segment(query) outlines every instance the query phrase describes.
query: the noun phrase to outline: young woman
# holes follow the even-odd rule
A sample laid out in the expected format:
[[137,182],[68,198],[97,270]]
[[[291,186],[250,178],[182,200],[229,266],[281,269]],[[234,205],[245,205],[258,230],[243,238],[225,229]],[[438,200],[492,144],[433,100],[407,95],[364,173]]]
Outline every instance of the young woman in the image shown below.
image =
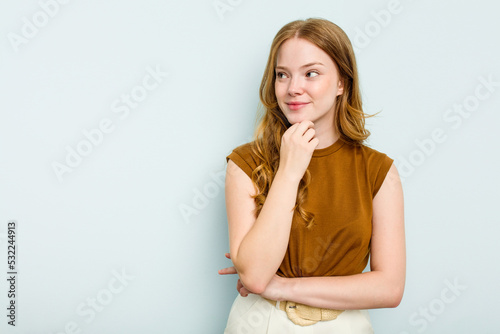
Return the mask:
[[[405,280],[405,243],[402,186],[392,158],[362,144],[370,133],[364,128],[366,114],[362,110],[355,56],[350,42],[344,31],[330,21],[319,19],[293,21],[285,26],[274,37],[260,89],[260,98],[265,110],[252,142],[239,146],[227,157],[226,190],[226,204],[229,227],[230,251],[227,255],[235,266],[220,270],[220,274],[238,274],[238,295],[231,309],[225,333],[373,333],[366,309],[395,307],[401,302]],[[363,273],[369,258],[371,270]]]

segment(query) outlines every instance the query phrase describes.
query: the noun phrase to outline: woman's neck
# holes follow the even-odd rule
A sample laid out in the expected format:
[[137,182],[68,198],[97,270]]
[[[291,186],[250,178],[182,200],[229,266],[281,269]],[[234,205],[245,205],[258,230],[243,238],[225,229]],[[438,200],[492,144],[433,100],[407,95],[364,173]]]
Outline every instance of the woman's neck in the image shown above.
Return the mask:
[[320,149],[325,148],[330,146],[338,140],[340,136],[335,129],[333,125],[327,128],[317,127],[315,125],[315,130],[316,132],[315,137],[319,139],[319,143],[316,149]]

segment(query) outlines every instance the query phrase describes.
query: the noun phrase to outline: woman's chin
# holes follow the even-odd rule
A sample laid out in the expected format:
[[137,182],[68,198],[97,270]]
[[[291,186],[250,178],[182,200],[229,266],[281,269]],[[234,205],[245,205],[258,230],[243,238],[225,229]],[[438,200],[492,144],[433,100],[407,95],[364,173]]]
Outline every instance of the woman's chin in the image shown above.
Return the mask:
[[296,123],[300,123],[304,121],[309,120],[307,118],[301,115],[294,116],[290,116],[290,114],[287,118],[288,122],[292,125]]

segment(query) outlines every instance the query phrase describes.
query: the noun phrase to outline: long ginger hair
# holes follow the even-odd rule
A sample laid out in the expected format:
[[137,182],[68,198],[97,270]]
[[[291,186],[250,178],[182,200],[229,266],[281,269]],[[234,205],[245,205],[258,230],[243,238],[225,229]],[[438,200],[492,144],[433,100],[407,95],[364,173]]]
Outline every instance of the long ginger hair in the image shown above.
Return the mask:
[[[263,111],[254,134],[254,144],[252,150],[262,162],[252,173],[252,180],[257,189],[257,193],[254,197],[256,204],[256,216],[260,213],[279,165],[281,141],[282,135],[291,125],[279,108],[275,92],[275,87],[277,56],[280,46],[289,39],[295,37],[304,39],[314,44],[328,54],[337,66],[344,89],[343,93],[336,98],[334,109],[334,127],[341,137],[338,139],[354,145],[360,145],[371,134],[365,128],[365,118],[371,116],[363,113],[355,56],[351,43],[345,32],[335,24],[327,20],[315,18],[304,20],[299,20],[288,23],[278,32],[272,43],[269,56],[262,80],[259,93]],[[294,215],[301,217],[309,229],[314,223],[314,215],[302,208],[307,197],[308,187],[311,177],[309,170],[307,170],[299,184],[296,204],[294,210]]]

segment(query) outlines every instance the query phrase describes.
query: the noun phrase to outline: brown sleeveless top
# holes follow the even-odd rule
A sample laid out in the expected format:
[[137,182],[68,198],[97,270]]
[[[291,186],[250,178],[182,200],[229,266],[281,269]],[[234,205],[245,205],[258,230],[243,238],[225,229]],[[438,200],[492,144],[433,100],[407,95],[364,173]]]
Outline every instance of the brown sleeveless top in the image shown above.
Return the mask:
[[[360,274],[366,266],[369,258],[372,227],[372,202],[393,162],[388,156],[364,145],[352,145],[338,139],[333,145],[314,151],[309,167],[312,178],[308,190],[308,196],[303,208],[315,215],[315,223],[309,230],[305,226],[305,222],[295,214],[292,223],[288,248],[277,274],[284,277],[333,276]],[[252,171],[261,163],[251,149],[253,141],[235,148],[226,160],[230,159],[237,165],[251,178]]]

